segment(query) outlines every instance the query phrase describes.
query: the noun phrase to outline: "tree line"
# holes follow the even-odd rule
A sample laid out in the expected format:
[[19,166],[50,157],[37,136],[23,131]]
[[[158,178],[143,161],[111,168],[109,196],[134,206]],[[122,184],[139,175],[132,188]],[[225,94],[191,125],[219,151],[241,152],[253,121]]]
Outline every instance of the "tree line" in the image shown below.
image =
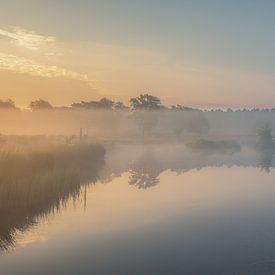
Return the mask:
[[[208,112],[222,113],[245,112],[275,112],[275,108],[254,108],[250,109],[246,108],[234,110],[230,108],[224,109],[217,108],[219,109],[202,110],[185,106],[179,104],[170,106],[163,105],[158,97],[145,93],[146,94],[141,94],[137,97],[131,98],[129,102],[129,106],[120,101],[114,101],[105,97],[97,101],[82,101],[73,103],[69,106],[58,107],[53,105],[49,102],[43,99],[38,99],[30,102],[28,106],[30,110],[34,111],[39,110],[45,110],[62,109],[66,110],[71,109],[83,109],[88,110],[92,109],[113,110],[127,111],[128,110],[162,110],[185,111],[195,111],[193,110]],[[0,109],[19,110],[21,109],[16,106],[15,102],[11,99],[3,100],[0,99]]]

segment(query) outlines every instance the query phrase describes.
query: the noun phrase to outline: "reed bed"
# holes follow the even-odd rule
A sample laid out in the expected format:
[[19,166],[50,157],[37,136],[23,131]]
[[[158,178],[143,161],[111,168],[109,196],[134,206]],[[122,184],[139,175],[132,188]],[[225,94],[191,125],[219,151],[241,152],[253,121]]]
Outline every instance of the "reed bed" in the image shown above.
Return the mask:
[[23,146],[13,147],[5,146],[0,149],[0,214],[1,218],[0,239],[0,249],[5,250],[14,244],[14,233],[18,230],[23,230],[35,223],[37,219],[51,213],[59,210],[62,205],[66,204],[69,198],[77,198],[83,185],[95,182],[98,178],[98,174],[104,163],[105,149],[101,146],[96,144],[82,143],[72,145],[52,144],[47,146],[28,148]]

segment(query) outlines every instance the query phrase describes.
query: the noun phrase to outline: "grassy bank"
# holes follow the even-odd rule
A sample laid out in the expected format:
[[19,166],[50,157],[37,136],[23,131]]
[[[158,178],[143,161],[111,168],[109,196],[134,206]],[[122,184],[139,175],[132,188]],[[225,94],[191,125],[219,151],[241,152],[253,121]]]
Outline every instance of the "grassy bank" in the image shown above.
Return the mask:
[[23,230],[34,223],[36,219],[51,212],[55,211],[71,197],[78,197],[82,185],[97,181],[99,170],[103,167],[105,151],[102,146],[95,144],[90,144],[80,143],[74,145],[54,144],[39,147],[35,145],[32,149],[22,146],[12,148],[3,146],[0,151],[0,213],[1,217],[0,240],[0,249],[6,249],[13,244],[13,237],[15,230]]

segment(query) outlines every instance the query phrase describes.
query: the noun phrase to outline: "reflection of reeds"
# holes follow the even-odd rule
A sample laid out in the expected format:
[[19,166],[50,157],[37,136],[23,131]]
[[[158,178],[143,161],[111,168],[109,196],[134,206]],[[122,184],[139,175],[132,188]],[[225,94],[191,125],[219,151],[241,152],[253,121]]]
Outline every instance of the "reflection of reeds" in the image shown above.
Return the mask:
[[64,145],[51,147],[46,150],[33,152],[19,151],[0,151],[0,214],[1,218],[0,235],[0,249],[6,249],[14,243],[13,235],[16,230],[23,230],[35,222],[37,218],[41,217],[57,210],[71,197],[77,197],[83,184],[96,181],[98,173],[104,162],[104,155],[105,151],[100,145],[82,144],[72,146]]

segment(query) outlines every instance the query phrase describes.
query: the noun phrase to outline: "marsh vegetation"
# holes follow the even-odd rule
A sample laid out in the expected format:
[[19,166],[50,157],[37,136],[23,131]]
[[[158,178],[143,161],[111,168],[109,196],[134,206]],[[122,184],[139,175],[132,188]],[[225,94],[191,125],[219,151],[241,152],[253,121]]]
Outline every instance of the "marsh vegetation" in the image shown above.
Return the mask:
[[71,197],[75,198],[80,195],[81,186],[94,182],[98,179],[99,170],[103,167],[105,150],[102,146],[94,144],[77,144],[70,146],[56,143],[54,144],[47,144],[47,139],[45,138],[33,146],[27,145],[17,144],[17,147],[11,148],[10,145],[3,146],[0,150],[0,213],[1,217],[0,238],[0,249],[6,249],[14,243],[13,236],[16,231],[23,230],[36,223],[36,219],[58,210]]

